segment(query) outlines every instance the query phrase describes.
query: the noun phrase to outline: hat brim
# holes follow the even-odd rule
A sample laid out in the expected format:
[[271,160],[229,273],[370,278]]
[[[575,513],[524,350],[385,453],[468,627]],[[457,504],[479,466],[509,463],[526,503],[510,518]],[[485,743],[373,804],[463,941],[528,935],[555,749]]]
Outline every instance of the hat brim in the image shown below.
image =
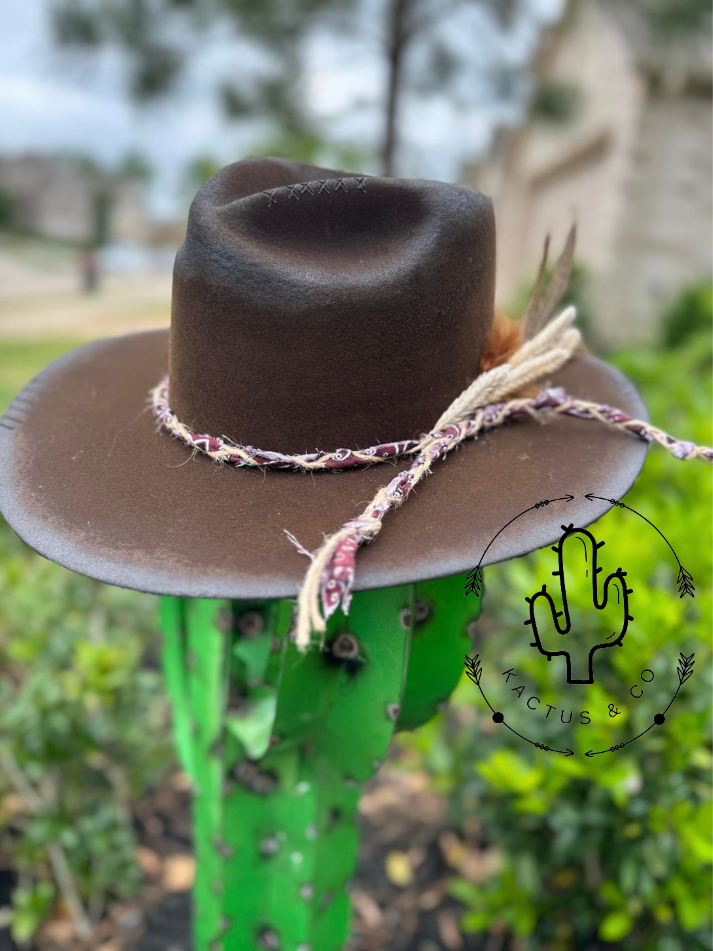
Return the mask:
[[[162,330],[91,343],[57,360],[32,381],[12,403],[0,426],[0,510],[16,533],[38,553],[70,569],[102,581],[147,592],[193,597],[249,599],[295,596],[308,564],[283,533],[287,529],[309,550],[359,512],[396,471],[388,462],[365,469],[309,474],[219,466],[203,455],[192,458],[185,446],[158,430],[147,400],[148,392],[168,370],[168,331]],[[610,508],[609,502],[586,499],[586,493],[618,499],[630,488],[644,463],[646,444],[599,423],[563,416],[513,423],[468,442],[439,463],[403,506],[387,515],[379,538],[360,552],[355,588],[362,591],[465,572],[477,564],[494,536],[510,519],[540,500],[575,496],[519,517],[488,549],[483,565],[522,555],[557,540],[564,522],[586,527]],[[634,386],[617,371],[588,354],[577,354],[551,381],[580,398],[617,406],[638,419],[648,417]],[[403,434],[374,432],[374,442],[402,438]]]

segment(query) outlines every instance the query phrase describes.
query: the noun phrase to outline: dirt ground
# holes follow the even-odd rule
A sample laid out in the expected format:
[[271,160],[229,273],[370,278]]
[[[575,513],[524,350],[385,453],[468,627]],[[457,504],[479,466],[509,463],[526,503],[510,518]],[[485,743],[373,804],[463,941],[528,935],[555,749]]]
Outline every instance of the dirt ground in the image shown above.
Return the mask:
[[[478,824],[462,834],[449,827],[445,799],[428,790],[426,774],[384,766],[368,784],[359,806],[361,837],[358,867],[349,887],[354,912],[353,931],[347,951],[506,951],[517,951],[517,943],[505,943],[501,935],[466,935],[458,926],[464,909],[449,895],[449,878],[455,873],[479,883],[492,874],[498,863],[498,854],[481,846]],[[150,796],[133,807],[138,844],[137,858],[144,873],[144,885],[137,899],[110,907],[106,918],[97,927],[88,944],[75,941],[71,924],[66,917],[48,922],[40,931],[32,948],[23,951],[191,951],[191,888],[196,870],[192,855],[188,789],[183,774],[174,773]],[[0,929],[0,951],[19,951],[5,929]],[[12,883],[0,877],[0,904],[8,899]]]

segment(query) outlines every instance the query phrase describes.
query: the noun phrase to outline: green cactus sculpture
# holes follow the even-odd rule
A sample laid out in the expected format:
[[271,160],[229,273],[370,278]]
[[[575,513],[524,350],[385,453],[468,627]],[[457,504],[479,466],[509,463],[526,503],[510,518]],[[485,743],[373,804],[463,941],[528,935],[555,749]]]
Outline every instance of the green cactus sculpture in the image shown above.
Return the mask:
[[163,599],[164,669],[174,713],[174,727],[180,760],[194,787],[193,815],[197,874],[194,895],[194,951],[338,951],[347,939],[351,912],[347,884],[355,869],[358,839],[355,817],[361,786],[379,768],[395,729],[411,729],[430,719],[456,686],[470,642],[469,626],[480,611],[477,596],[464,597],[465,575],[438,581],[355,594],[348,618],[339,612],[331,618],[323,645],[300,654],[289,637],[293,606],[291,601],[216,601],[167,597]]

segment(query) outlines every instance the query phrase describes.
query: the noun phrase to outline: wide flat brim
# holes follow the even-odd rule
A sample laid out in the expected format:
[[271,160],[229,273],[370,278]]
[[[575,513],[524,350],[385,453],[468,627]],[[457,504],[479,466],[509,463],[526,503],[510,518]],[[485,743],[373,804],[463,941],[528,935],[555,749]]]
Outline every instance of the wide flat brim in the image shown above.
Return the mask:
[[[365,469],[309,474],[219,466],[203,455],[192,458],[186,447],[156,428],[147,393],[168,371],[168,331],[161,330],[91,343],[57,360],[32,381],[12,403],[0,426],[0,511],[17,534],[38,553],[70,569],[102,581],[147,592],[195,597],[248,599],[295,596],[309,564],[283,533],[289,529],[309,551],[360,511],[397,470],[389,463]],[[558,502],[520,517],[489,547],[483,565],[521,555],[557,541],[563,522],[585,527],[610,508],[609,502],[584,498],[587,493],[618,499],[631,487],[643,464],[647,445],[600,423],[561,416],[513,423],[464,444],[439,463],[400,508],[386,515],[380,536],[358,554],[356,589],[373,589],[460,573],[476,566],[494,535],[514,516],[541,500],[573,495],[572,502]],[[551,381],[580,398],[617,406],[637,418],[648,418],[640,398],[628,379],[590,355],[578,354]],[[404,434],[374,433],[374,440],[403,438]]]

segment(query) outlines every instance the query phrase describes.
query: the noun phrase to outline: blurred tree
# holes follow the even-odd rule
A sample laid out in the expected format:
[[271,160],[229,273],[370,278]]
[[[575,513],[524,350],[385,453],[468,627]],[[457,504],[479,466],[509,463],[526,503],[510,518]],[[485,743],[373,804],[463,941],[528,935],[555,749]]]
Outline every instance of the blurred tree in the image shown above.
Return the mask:
[[[388,5],[386,49],[387,63],[387,92],[385,100],[385,124],[382,149],[382,173],[393,176],[398,144],[399,119],[403,98],[410,85],[420,92],[432,92],[454,86],[456,77],[461,73],[465,65],[463,56],[458,56],[437,29],[447,15],[456,11],[459,7],[479,5],[489,10],[497,19],[502,27],[508,27],[522,8],[521,0],[455,0],[444,4],[442,0],[390,0]],[[424,46],[426,69],[422,71],[418,82],[414,82],[407,72],[407,57],[418,44]],[[493,77],[502,90],[509,84],[499,70]],[[473,56],[472,48],[468,55]]]
[[647,15],[652,26],[665,37],[673,33],[688,33],[695,32],[710,24],[711,18],[711,5],[710,0],[634,0],[635,4]]
[[145,185],[149,183],[153,177],[153,170],[149,162],[144,155],[135,151],[130,151],[119,164],[117,168],[117,173],[122,177],[134,179],[140,183]]
[[0,189],[0,230],[9,230],[15,225],[15,201],[12,195]]
[[[53,33],[59,45],[91,51],[107,45],[122,51],[127,61],[129,90],[137,101],[145,101],[173,91],[199,32],[215,25],[228,25],[238,37],[253,42],[266,56],[259,66],[240,65],[239,74],[220,83],[217,92],[226,115],[235,119],[270,118],[279,130],[278,144],[282,153],[305,160],[314,159],[322,143],[319,131],[305,104],[303,92],[307,40],[318,31],[330,33],[336,44],[341,36],[373,36],[371,16],[360,0],[199,0],[54,0],[51,10]],[[403,100],[408,95],[419,97],[447,89],[457,98],[456,85],[465,68],[477,61],[474,45],[456,53],[452,36],[448,43],[441,27],[454,13],[469,7],[480,7],[493,17],[501,29],[506,29],[524,7],[525,0],[390,0],[382,5],[383,21],[378,37],[384,60],[383,133],[380,149],[383,174],[393,174],[399,146]],[[492,75],[494,94],[512,94],[521,87],[511,79],[519,70],[502,66]]]
[[59,153],[61,158],[65,161],[88,175],[92,175],[98,178],[103,174],[105,170],[100,163],[94,156],[87,152],[82,150],[64,150]]
[[112,199],[110,192],[106,187],[98,187],[94,196],[94,223],[92,243],[94,247],[101,247],[107,243],[109,239],[110,222]]
[[190,196],[194,195],[201,185],[215,174],[222,167],[222,163],[218,159],[213,156],[207,155],[199,155],[190,163],[186,172],[186,183]]
[[[252,0],[114,0],[108,4],[98,0],[57,0],[50,9],[54,35],[59,45],[89,52],[107,46],[120,50],[126,59],[129,92],[136,101],[146,102],[173,91],[199,35],[212,25],[229,26],[240,38],[249,40],[267,55],[259,69],[246,70],[239,67],[235,75],[219,84],[216,91],[226,115],[233,119],[256,117],[271,120],[280,130],[288,151],[307,135],[319,139],[301,98],[299,83],[303,70],[304,40],[317,26],[337,28],[338,21],[354,4],[354,0]],[[199,178],[205,169],[205,157],[198,157],[189,171],[190,179]]]

